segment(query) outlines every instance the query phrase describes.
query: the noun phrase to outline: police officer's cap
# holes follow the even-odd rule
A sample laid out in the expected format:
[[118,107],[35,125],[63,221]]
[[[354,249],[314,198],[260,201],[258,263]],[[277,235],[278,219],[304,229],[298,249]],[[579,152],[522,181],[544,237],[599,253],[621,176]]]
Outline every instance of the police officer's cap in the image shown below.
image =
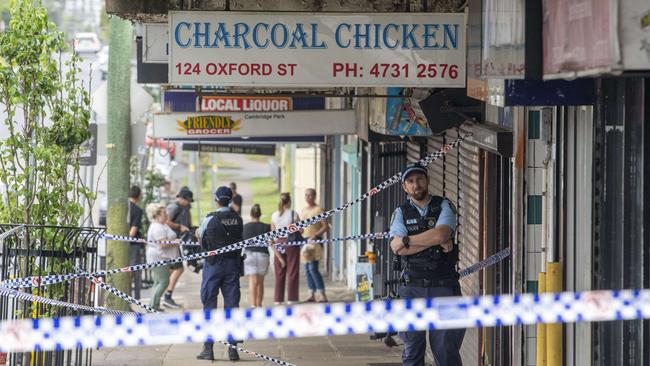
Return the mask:
[[220,186],[214,193],[214,200],[219,202],[220,204],[225,206],[226,205],[231,202],[232,196],[232,191],[229,187],[225,186]]
[[423,174],[427,177],[427,171],[425,167],[420,164],[421,163],[415,162],[417,163],[411,163],[406,166],[402,172],[401,177],[401,182],[404,183],[404,182],[409,175],[413,173],[419,173]]

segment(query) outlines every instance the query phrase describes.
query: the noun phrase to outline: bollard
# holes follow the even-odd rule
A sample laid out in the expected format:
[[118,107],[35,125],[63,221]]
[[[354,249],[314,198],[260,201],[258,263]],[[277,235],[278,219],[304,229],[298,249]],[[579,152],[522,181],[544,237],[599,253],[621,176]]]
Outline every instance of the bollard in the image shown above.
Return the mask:
[[[546,325],[546,360],[548,366],[561,366],[563,363],[563,325],[556,323]],[[549,262],[546,266],[546,292],[562,292],[562,267],[561,263],[555,262]]]
[[[536,324],[536,366],[547,366],[546,343],[546,324]],[[538,275],[539,282],[538,283],[538,293],[540,294],[546,291],[546,273],[540,272]]]

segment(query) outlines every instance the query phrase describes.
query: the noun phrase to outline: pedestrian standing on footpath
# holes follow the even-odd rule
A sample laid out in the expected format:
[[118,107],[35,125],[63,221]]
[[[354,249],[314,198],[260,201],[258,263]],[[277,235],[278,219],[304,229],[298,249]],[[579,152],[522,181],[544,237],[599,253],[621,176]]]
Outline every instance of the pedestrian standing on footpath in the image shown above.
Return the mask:
[[[178,244],[156,243],[160,241],[175,241],[177,238],[176,233],[166,224],[167,220],[167,213],[164,205],[157,203],[150,203],[146,209],[148,218],[150,222],[149,228],[147,234],[147,243],[146,257],[147,263],[176,258],[177,256]],[[169,265],[152,267],[151,271],[153,279],[153,292],[149,306],[161,312],[160,305],[160,299],[169,283],[170,269]]]
[[[408,196],[407,200],[395,210],[392,217],[390,230],[392,251],[397,255],[393,268],[401,272],[399,294],[401,299],[448,297],[461,295],[456,267],[458,259],[458,248],[453,242],[456,225],[456,213],[452,204],[446,198],[430,195],[428,191],[429,181],[426,168],[418,163],[411,163],[403,171],[401,177],[402,187]],[[429,343],[438,366],[457,366],[462,364],[459,350],[465,333],[465,329],[429,330]],[[403,366],[424,366],[426,347],[426,331],[399,332],[404,344],[404,349],[402,354]]]
[[[131,187],[129,194],[128,212],[129,222],[129,236],[140,239],[142,237],[141,226],[143,211],[142,209],[138,204],[141,198],[141,190],[139,186],[135,185]],[[129,242],[129,261],[130,265],[142,264],[144,257],[144,250],[145,244],[138,242]],[[129,272],[131,281],[130,280],[132,291],[131,293],[133,297],[138,299],[141,297],[140,291],[142,287],[142,271],[135,271],[133,272]]]
[[[270,260],[269,250],[268,246],[252,246],[245,249],[244,274],[249,277],[249,294],[251,307],[262,307],[264,292],[264,279],[268,271]],[[271,225],[260,222],[261,212],[260,204],[254,204],[250,210],[251,221],[243,226],[243,240],[249,239],[265,233],[271,231]]]
[[[239,307],[240,297],[240,273],[242,269],[241,250],[236,250],[213,256],[207,257],[203,268],[200,295],[204,310],[216,309],[219,292],[223,295],[225,309],[235,308]],[[232,190],[228,187],[221,185],[214,194],[216,211],[208,214],[199,227],[198,234],[202,249],[206,251],[213,251],[241,241],[243,232],[243,223],[241,217],[229,207],[232,197]],[[213,342],[205,342],[202,351],[196,358],[203,360],[214,360]],[[234,361],[239,360],[237,349],[229,348],[229,360]],[[231,344],[236,345],[237,341],[230,341]]]
[[[176,197],[176,201],[167,206],[167,212],[168,218],[167,225],[171,227],[178,237],[190,231],[191,225],[191,219],[190,208],[193,201],[193,193],[186,187],[182,187]],[[169,284],[165,292],[162,305],[171,308],[180,308],[181,306],[172,299],[173,291],[178,281],[184,270],[183,262],[171,264],[171,270]],[[181,257],[180,246],[176,247],[177,257]]]
[[[301,259],[305,266],[305,270],[310,296],[303,302],[312,302],[316,301],[316,291],[320,293],[320,302],[328,302],[325,292],[325,287],[322,275],[319,270],[319,262],[322,258],[323,250],[323,243],[307,243],[301,247]],[[306,207],[301,211],[300,216],[303,220],[308,219],[324,212],[324,210],[315,202],[316,196],[316,191],[312,188],[308,188],[305,192]],[[320,240],[330,227],[325,219],[318,222],[304,229],[303,236],[306,240]]]
[[231,201],[230,207],[241,216],[241,212],[243,205],[243,200],[242,196],[237,193],[237,186],[235,182],[231,182],[230,184],[230,188],[233,194],[233,197]]
[[[276,305],[283,303],[285,296],[285,284],[287,292],[287,303],[291,304],[299,301],[299,280],[300,248],[297,246],[284,246],[285,254],[280,253],[275,246],[272,246],[275,255],[274,264],[275,277],[274,301]],[[287,226],[295,222],[300,221],[298,214],[291,209],[291,200],[290,193],[281,193],[277,211],[272,214],[272,219],[271,230],[274,231]],[[302,239],[301,232],[290,234],[288,238],[279,238],[275,240],[275,245],[290,241],[294,241]]]

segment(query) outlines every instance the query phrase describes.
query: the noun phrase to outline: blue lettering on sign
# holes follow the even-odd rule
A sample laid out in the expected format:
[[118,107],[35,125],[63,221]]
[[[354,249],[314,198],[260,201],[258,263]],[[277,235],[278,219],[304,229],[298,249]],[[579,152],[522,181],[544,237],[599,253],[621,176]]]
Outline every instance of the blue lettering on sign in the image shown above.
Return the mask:
[[234,34],[234,41],[233,48],[240,48],[240,39],[241,39],[244,49],[249,49],[251,47],[246,37],[249,31],[249,26],[245,23],[236,23],[234,26],[235,31]]
[[[176,24],[174,31],[174,41],[180,48],[234,48],[246,50],[253,48],[264,49],[270,46],[279,49],[287,48],[296,49],[328,49],[327,41],[318,38],[323,34],[319,30],[319,23],[302,24],[267,23],[261,22],[257,23],[197,22],[192,23],[181,21]],[[334,41],[337,47],[344,49],[353,48],[358,50],[371,49],[436,50],[458,49],[459,34],[461,30],[460,24],[450,23],[401,24],[389,23],[348,23],[342,22],[334,27]]]
[[399,44],[399,40],[395,40],[394,44],[389,45],[389,30],[390,28],[395,29],[397,32],[399,29],[398,25],[390,23],[385,26],[383,32],[383,42],[386,48],[393,49],[397,48]]
[[[424,31],[423,35],[424,41],[423,49],[436,49],[440,47],[436,41],[436,32],[439,28],[439,24],[424,24]],[[433,44],[430,43],[433,42]]]
[[326,43],[323,41],[321,41],[320,45],[316,44],[318,43],[318,23],[313,23],[311,24],[311,28],[312,42],[311,47],[306,47],[308,48],[321,49],[326,49],[327,47]]
[[292,40],[289,46],[289,48],[295,49],[296,48],[296,42],[300,42],[301,46],[301,48],[310,48],[307,44],[307,35],[304,30],[303,28],[303,24],[299,23],[297,23],[294,31],[291,36],[292,36]]
[[[443,45],[442,49],[450,49],[447,45],[447,39],[449,39],[451,46],[452,49],[456,49],[457,47],[458,28],[459,24],[443,24],[444,36]],[[453,29],[452,31],[452,27],[453,25]]]
[[[269,24],[265,23],[257,23],[253,28],[253,43],[257,48],[264,49],[268,46],[269,42],[268,38],[268,34]],[[260,28],[264,28],[267,34],[267,36],[264,43],[260,43],[258,36],[259,37],[260,37],[259,30]]]
[[342,23],[337,26],[335,33],[335,40],[337,44],[340,48],[348,48],[350,44],[350,40],[349,39],[345,45],[341,41],[341,31],[343,27],[347,28],[348,32],[351,30],[351,25],[346,23]]
[[[418,24],[402,24],[403,39],[402,44],[402,49],[420,49],[420,46],[418,45],[413,33],[419,26]],[[409,41],[410,41],[413,46],[409,47]]]
[[[287,43],[288,43],[288,29],[286,25],[281,23],[277,23],[272,27],[271,32],[271,43],[277,48],[281,49],[285,48]],[[277,33],[278,28],[280,30],[281,38],[282,42],[278,42]]]
[[180,40],[181,27],[185,27],[189,30],[191,25],[189,23],[185,22],[179,22],[175,30],[175,40],[176,44],[180,46],[181,48],[185,48],[189,47],[191,43],[191,39],[188,39],[185,43]]

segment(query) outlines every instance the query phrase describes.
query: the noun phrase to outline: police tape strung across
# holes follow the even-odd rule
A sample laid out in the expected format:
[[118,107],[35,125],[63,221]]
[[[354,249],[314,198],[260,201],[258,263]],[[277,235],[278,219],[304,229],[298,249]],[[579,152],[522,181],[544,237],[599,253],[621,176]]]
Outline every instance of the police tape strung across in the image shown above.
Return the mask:
[[643,319],[650,318],[650,290],[620,290],[489,296],[477,297],[447,297],[430,299],[384,300],[362,303],[306,304],[268,308],[215,310],[173,314],[147,314],[125,317],[116,315],[34,319],[0,323],[0,330],[3,340],[0,344],[0,352],[43,351],[92,347],[135,346],[201,342],[213,339],[262,339],[324,336],[438,329],[466,328],[534,324]]
[[508,247],[483,260],[468,267],[459,271],[458,273],[460,278],[466,277],[473,273],[477,272],[485,268],[500,262],[506,258],[510,255],[510,248]]
[[286,242],[277,244],[279,252],[284,254],[286,246],[302,246],[306,244],[318,244],[330,242],[350,241],[357,240],[380,239],[389,237],[389,232],[381,232],[379,233],[374,233],[355,235],[351,236],[328,239],[307,240],[299,241]]
[[96,277],[78,267],[74,267],[75,271],[83,275],[87,278],[93,283],[97,285],[101,288],[107,291],[120,298],[128,303],[133,304],[142,308],[151,313],[156,313],[157,311],[153,308],[132,297],[117,289],[103,282],[103,279],[100,277]]
[[[135,315],[136,313],[108,309],[101,307],[91,307],[83,305],[65,302],[37,296],[27,293],[20,292],[16,290],[0,287],[0,296],[8,296],[27,301],[37,302],[55,306],[65,307],[77,310],[97,312],[98,313],[109,313],[127,315]],[[465,278],[471,274],[497,263],[509,256],[510,252],[509,248],[507,248],[489,257],[484,260],[458,272],[460,278]],[[86,272],[85,276],[95,283],[97,283],[103,288],[126,301],[139,306],[148,310],[148,306],[142,304],[136,299],[134,299],[104,282],[101,278],[96,278]]]
[[[289,225],[285,227],[250,238],[214,251],[192,254],[178,258],[114,269],[95,272],[92,276],[101,276],[144,269],[191,260],[199,259],[236,250],[278,238],[286,237],[290,234],[312,225],[329,217],[344,211],[353,205],[357,204],[400,181],[401,171],[376,186],[356,199],[341,206],[324,212],[307,219]],[[43,276],[36,276],[4,281],[0,285],[10,288],[35,287],[63,282],[83,277],[83,274],[66,274]],[[457,146],[471,134],[467,134],[444,146],[440,150],[431,153],[418,162],[424,166],[439,158]]]
[[20,300],[36,302],[48,305],[70,308],[75,310],[86,311],[104,314],[116,314],[123,315],[136,314],[117,310],[108,309],[101,307],[94,307],[66,302],[43,297],[30,294],[11,289],[0,287],[0,296],[6,296],[15,298]]
[[[322,243],[353,240],[378,239],[388,237],[389,233],[385,232],[381,233],[373,233],[328,239],[308,240],[279,243],[276,245],[281,246],[288,246],[303,245],[309,243]],[[175,244],[183,246],[200,246],[200,243],[193,241],[167,241],[169,240],[154,241],[138,238],[126,236],[121,236],[109,234],[105,234],[101,235],[106,239],[143,243],[162,244]],[[252,246],[267,246],[267,242],[262,242]]]
[[[121,291],[103,282],[101,278],[92,276],[89,273],[78,267],[73,267],[76,271],[85,275],[89,280],[98,285],[103,289],[115,295],[128,303],[141,307],[150,313],[159,313],[159,311],[145,304]],[[279,360],[269,356],[245,349],[236,345],[231,344],[225,341],[219,340],[218,342],[230,348],[232,348],[244,353],[284,366],[294,366],[294,365],[281,360]]]

